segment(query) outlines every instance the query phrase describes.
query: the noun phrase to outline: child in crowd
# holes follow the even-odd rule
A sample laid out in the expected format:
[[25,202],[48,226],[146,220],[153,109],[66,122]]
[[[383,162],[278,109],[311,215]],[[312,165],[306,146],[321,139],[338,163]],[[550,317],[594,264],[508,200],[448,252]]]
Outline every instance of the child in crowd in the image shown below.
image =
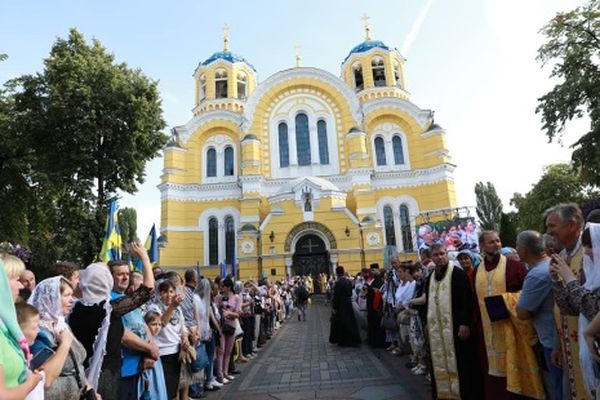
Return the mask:
[[[21,302],[15,304],[15,308],[16,310],[18,323],[26,339],[29,346],[32,346],[40,330],[40,316],[38,310],[33,306],[27,303]],[[44,371],[39,371],[43,378],[31,392],[27,395],[26,400],[35,400],[44,399],[44,386],[45,380]]]
[[[152,367],[148,364],[148,368],[144,370],[142,375],[140,393],[144,393],[150,399],[167,399],[167,393],[162,364],[159,356],[159,358],[154,362]],[[160,314],[154,311],[148,311],[145,316],[144,319],[151,335],[154,339],[159,334],[162,327],[161,318]],[[146,363],[152,364],[150,360],[145,360]]]

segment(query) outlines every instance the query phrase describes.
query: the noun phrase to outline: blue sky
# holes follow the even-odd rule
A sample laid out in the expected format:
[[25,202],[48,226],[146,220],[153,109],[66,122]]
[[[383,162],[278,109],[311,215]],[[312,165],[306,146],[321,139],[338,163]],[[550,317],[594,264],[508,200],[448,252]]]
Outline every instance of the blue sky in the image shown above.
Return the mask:
[[[551,87],[547,69],[541,70],[534,57],[543,38],[536,32],[559,10],[570,10],[582,2],[562,0],[460,0],[284,1],[263,0],[218,2],[197,1],[55,1],[1,0],[0,5],[0,53],[7,53],[10,59],[0,64],[0,82],[24,74],[40,71],[56,37],[66,37],[70,27],[76,27],[89,39],[96,37],[115,55],[117,60],[142,69],[145,74],[158,81],[163,100],[164,117],[169,127],[184,124],[190,118],[193,99],[193,72],[198,63],[222,48],[222,27],[225,22],[230,26],[230,48],[256,66],[260,80],[294,65],[294,45],[301,44],[302,64],[323,69],[339,76],[341,62],[352,47],[365,39],[361,16],[365,11],[370,17],[372,37],[401,50],[406,59],[407,82],[412,101],[422,108],[435,110],[435,121],[446,129],[449,151],[457,167],[455,177],[459,205],[475,205],[473,186],[479,180],[494,182],[506,209],[513,192],[527,192],[541,175],[543,166],[569,159],[570,151],[557,144],[548,144],[541,130],[540,118],[534,112],[538,97]],[[160,224],[160,196],[157,188],[163,160],[159,158],[148,164],[146,181],[136,195],[124,195],[120,205],[138,209],[138,233],[143,240],[153,222]],[[585,131],[585,123],[571,124],[564,142],[570,144]]]

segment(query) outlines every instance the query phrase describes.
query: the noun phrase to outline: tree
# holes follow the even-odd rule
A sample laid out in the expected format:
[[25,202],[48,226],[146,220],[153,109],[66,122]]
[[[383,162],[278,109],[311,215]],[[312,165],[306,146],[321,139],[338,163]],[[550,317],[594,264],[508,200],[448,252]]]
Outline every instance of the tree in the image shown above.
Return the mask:
[[515,212],[504,213],[504,211],[501,216],[499,236],[503,245],[503,246],[516,247],[517,230],[516,223],[517,216]]
[[530,229],[537,230],[541,232],[545,231],[545,222],[543,216],[545,210],[559,203],[568,202],[574,202],[581,205],[587,201],[597,197],[596,191],[587,186],[580,180],[576,171],[568,164],[554,164],[545,168],[542,176],[538,182],[534,184],[531,190],[524,195],[516,192],[511,199],[511,203],[517,210],[517,226],[519,231]]
[[600,47],[600,0],[590,0],[587,4],[566,13],[560,13],[543,27],[541,31],[548,39],[538,50],[538,61],[545,65],[552,63],[551,77],[559,81],[553,89],[540,98],[536,113],[541,113],[543,126],[549,141],[556,139],[561,140],[566,122],[586,116],[590,121],[589,131],[573,144],[572,162],[585,183],[597,186],[600,182],[600,71],[599,67]]
[[[49,259],[59,257],[85,263],[92,261],[96,256],[101,242],[108,200],[116,196],[120,190],[130,193],[136,192],[136,185],[143,182],[146,162],[157,156],[169,138],[160,131],[165,127],[156,82],[149,79],[138,69],[131,69],[124,63],[116,63],[114,56],[106,51],[97,39],[88,44],[81,33],[72,28],[67,39],[58,38],[44,62],[44,72],[23,76],[10,82],[10,113],[8,134],[17,145],[0,145],[0,181],[9,177],[1,161],[7,158],[13,171],[8,171],[21,186],[11,183],[8,187],[8,195],[18,193],[24,197],[23,210],[13,205],[16,215],[21,216],[28,229],[27,239],[36,243],[31,245],[35,263],[36,254],[46,253]],[[23,186],[23,190],[16,192],[15,188]],[[0,199],[7,198],[0,193]]]
[[482,181],[475,184],[476,203],[477,203],[476,209],[480,222],[480,227],[484,230],[492,230],[499,231],[502,213],[502,204],[493,184],[489,182],[485,185]]
[[118,219],[122,238],[124,244],[132,242],[137,239],[137,214],[135,209],[131,208],[124,208],[119,211]]

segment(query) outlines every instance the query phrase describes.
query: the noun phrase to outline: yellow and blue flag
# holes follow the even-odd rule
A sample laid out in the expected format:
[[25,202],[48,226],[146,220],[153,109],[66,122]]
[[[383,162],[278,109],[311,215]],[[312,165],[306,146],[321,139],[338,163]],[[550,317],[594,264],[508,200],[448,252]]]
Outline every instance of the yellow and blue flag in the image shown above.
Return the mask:
[[120,230],[118,223],[118,206],[115,200],[111,200],[106,223],[103,244],[99,256],[99,260],[106,263],[110,261],[119,260],[121,259],[121,254],[122,240]]
[[[159,252],[155,225],[154,223],[145,242],[144,246],[148,254],[150,262],[154,263],[158,262],[159,258]],[[142,272],[142,265],[141,260],[137,259],[135,264],[137,269]]]

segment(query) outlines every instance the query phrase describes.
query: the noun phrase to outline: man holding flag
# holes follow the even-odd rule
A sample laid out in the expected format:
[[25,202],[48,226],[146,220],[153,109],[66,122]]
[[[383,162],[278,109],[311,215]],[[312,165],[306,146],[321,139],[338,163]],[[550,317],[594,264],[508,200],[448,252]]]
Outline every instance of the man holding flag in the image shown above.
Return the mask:
[[[143,360],[144,354],[154,360],[158,359],[158,347],[149,341],[142,312],[139,306],[121,317],[124,330],[122,338],[123,354],[120,374],[121,378],[119,384],[119,397],[123,400],[138,400],[140,392],[139,388],[143,383],[140,379],[143,366]],[[118,221],[118,207],[115,200],[111,200],[105,230],[104,242],[99,256],[100,260],[108,264],[113,278],[113,291],[111,295],[113,300],[124,297],[130,283],[130,269],[129,262],[120,259],[122,241]],[[142,246],[138,243],[131,243],[130,248],[131,254],[136,255],[140,260],[143,277],[142,286],[138,289],[144,292],[143,296],[136,296],[144,299],[141,304],[149,299],[154,288],[155,283],[149,256]]]

